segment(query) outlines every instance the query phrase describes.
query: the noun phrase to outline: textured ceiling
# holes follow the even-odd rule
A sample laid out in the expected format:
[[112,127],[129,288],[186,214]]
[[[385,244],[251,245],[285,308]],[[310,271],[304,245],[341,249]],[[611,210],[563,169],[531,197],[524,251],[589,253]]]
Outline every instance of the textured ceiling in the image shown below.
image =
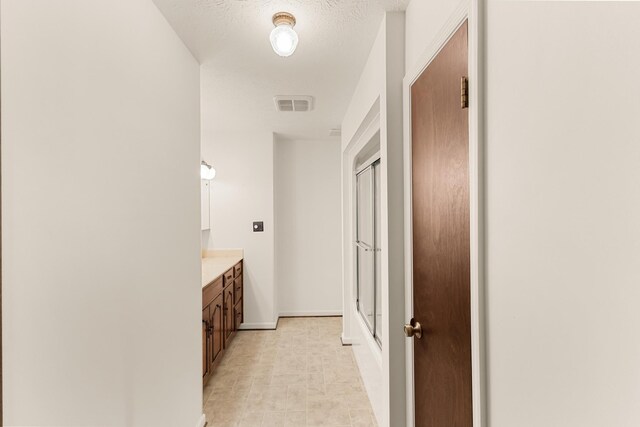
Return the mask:
[[[385,10],[404,10],[409,0],[153,0],[202,65],[202,79],[203,129],[205,133],[217,130],[252,129],[269,130],[290,138],[326,138],[330,128],[339,126],[372,45]],[[269,35],[272,28],[271,16],[278,11],[292,12],[298,21],[295,27],[300,39],[296,52],[289,58],[278,57],[271,49]],[[315,110],[308,113],[276,113],[272,98],[276,95],[312,95],[315,99]]]

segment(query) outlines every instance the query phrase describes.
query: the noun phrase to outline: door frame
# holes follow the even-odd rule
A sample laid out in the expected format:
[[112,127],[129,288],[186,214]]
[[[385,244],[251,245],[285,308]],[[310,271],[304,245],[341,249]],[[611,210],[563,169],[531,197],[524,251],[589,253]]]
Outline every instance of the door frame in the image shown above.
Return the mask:
[[[418,62],[412,69],[408,69],[403,80],[403,118],[404,184],[405,188],[404,201],[405,283],[405,309],[407,320],[413,316],[413,262],[412,213],[412,158],[411,87],[466,19],[468,23],[469,139],[469,192],[470,214],[470,277],[472,390],[473,427],[485,427],[487,418],[486,406],[485,323],[484,284],[484,224],[483,191],[484,172],[483,163],[484,124],[483,111],[484,100],[483,47],[483,29],[484,3],[480,0],[463,0],[429,46],[425,49]],[[407,339],[405,344],[406,366],[407,426],[415,426],[415,399],[414,376],[414,340]]]
[[[343,311],[343,328],[341,339],[343,345],[354,345],[354,337],[352,328],[365,326],[364,321],[360,324],[359,314],[355,302],[357,295],[356,251],[354,243],[356,219],[356,188],[355,175],[357,156],[365,148],[367,144],[377,133],[381,131],[379,98],[377,98],[361,124],[359,129],[342,153],[342,174],[343,196],[342,206],[343,212]],[[382,359],[381,350],[372,335],[369,340],[365,333],[367,343],[375,356],[378,367],[382,370]]]
[[[3,373],[2,352],[2,281],[2,200],[1,202],[2,195],[1,186],[2,188],[1,169],[1,164],[2,162],[0,154],[0,426],[4,425],[3,422],[3,378],[2,371]],[[0,120],[0,152],[1,152],[2,143],[1,140],[1,118]],[[1,111],[0,114],[1,117]]]

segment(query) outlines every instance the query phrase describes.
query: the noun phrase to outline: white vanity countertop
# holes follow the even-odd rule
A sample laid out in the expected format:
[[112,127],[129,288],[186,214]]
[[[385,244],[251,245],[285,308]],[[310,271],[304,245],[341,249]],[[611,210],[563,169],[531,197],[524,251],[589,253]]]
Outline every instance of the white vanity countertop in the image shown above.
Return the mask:
[[203,288],[230,269],[244,258],[243,257],[242,250],[223,250],[217,251],[208,251],[202,259],[202,286]]

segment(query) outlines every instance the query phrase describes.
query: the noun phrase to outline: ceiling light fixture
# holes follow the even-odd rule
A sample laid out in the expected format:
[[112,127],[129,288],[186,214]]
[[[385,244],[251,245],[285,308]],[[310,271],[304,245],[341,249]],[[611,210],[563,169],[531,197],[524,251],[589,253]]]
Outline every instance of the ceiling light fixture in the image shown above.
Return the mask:
[[203,160],[201,163],[201,179],[206,180],[211,180],[215,177],[216,173],[216,170],[210,165]]
[[279,12],[273,15],[272,21],[275,27],[271,32],[270,39],[272,47],[275,53],[283,57],[287,57],[293,54],[296,49],[298,42],[298,35],[293,29],[296,23],[296,19],[292,14],[285,12]]

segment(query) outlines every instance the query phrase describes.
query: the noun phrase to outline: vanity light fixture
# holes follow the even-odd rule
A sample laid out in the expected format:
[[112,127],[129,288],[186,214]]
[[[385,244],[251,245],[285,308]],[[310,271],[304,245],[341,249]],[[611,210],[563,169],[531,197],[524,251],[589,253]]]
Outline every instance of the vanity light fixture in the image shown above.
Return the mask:
[[216,170],[210,165],[203,160],[201,163],[201,179],[206,180],[211,180],[215,177],[216,173]]
[[287,12],[278,12],[272,16],[272,21],[275,27],[270,34],[270,39],[272,47],[275,53],[283,57],[287,57],[293,54],[296,49],[298,42],[298,35],[293,29],[296,23],[295,17],[291,14]]

